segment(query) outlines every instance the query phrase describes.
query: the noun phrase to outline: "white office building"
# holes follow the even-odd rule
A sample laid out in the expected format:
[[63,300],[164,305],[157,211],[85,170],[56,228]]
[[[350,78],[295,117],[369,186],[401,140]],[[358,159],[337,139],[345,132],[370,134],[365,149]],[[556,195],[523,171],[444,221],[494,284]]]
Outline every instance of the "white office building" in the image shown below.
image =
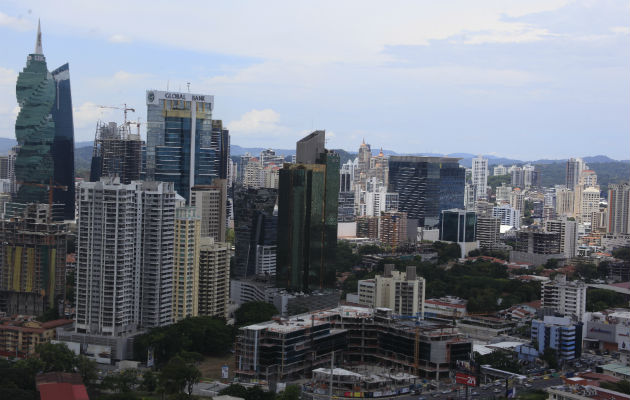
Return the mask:
[[521,211],[512,208],[509,204],[504,204],[493,208],[492,215],[501,219],[501,225],[506,225],[514,227],[516,230],[520,229],[520,223]]
[[559,313],[565,316],[574,318],[581,322],[586,310],[586,295],[587,287],[585,283],[580,281],[567,281],[565,275],[559,275],[552,281],[543,282],[541,288],[541,306],[544,308],[550,308]]
[[398,315],[421,316],[424,314],[424,309],[426,282],[424,278],[416,276],[416,266],[408,266],[406,272],[395,271],[393,264],[386,264],[383,276],[378,275],[373,279],[358,281],[359,303],[366,306],[388,308]]
[[577,223],[574,221],[568,221],[565,217],[565,219],[545,221],[545,230],[548,232],[560,233],[560,248],[563,252],[566,258],[571,259],[577,255],[577,248],[578,234]]

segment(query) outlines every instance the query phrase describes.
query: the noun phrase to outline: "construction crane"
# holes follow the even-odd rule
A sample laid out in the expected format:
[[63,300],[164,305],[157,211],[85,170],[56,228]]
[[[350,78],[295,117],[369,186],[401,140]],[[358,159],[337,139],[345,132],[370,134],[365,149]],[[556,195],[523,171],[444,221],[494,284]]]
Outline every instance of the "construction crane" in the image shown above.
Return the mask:
[[128,111],[135,112],[135,108],[129,107],[128,107],[126,103],[122,105],[124,106],[123,107],[113,106],[108,106],[100,105],[97,107],[104,109],[114,109],[123,110],[124,112],[124,124],[128,126],[127,119],[127,113]]
[[129,121],[125,123],[127,125],[125,126],[135,125],[137,128],[137,133],[139,137],[140,135],[140,129],[141,123],[138,119],[138,121]]

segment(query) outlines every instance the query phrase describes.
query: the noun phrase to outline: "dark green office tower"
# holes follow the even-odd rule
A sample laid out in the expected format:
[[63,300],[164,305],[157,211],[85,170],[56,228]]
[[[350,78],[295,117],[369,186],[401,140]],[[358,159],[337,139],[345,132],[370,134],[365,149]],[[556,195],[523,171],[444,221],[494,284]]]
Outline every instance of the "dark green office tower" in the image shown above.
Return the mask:
[[20,147],[15,163],[16,180],[20,185],[15,202],[20,203],[49,203],[47,186],[52,182],[55,187],[53,191],[53,203],[63,205],[63,219],[74,219],[74,138],[69,71],[67,64],[49,73],[47,63],[42,51],[41,30],[38,26],[37,38],[34,52],[28,55],[26,66],[19,75],[16,86],[16,96],[20,109],[15,126],[16,138]]
[[[339,182],[339,155],[328,151],[324,150],[314,158],[315,164],[300,163],[299,157],[296,164],[286,164],[279,172],[278,227],[277,264],[276,273],[278,286],[297,291],[307,291],[334,288],[336,280],[335,275],[335,258],[337,242],[337,217]],[[323,140],[324,131],[317,131],[298,142],[298,147],[307,140],[319,137]],[[313,151],[320,151],[315,145]]]

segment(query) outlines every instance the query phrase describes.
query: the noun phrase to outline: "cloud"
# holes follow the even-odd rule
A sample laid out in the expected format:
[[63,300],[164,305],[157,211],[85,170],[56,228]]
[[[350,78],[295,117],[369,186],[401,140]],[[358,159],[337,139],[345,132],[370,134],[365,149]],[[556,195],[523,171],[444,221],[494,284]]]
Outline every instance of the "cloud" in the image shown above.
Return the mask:
[[28,31],[33,29],[34,25],[29,21],[19,17],[13,17],[1,12],[0,13],[0,26],[7,27],[19,31]]
[[98,105],[92,102],[84,102],[79,106],[73,108],[73,118],[75,129],[88,128],[96,125],[97,120],[107,121],[111,119],[114,110],[106,108],[102,108]]
[[110,36],[108,40],[109,42],[114,43],[131,43],[131,39],[128,37],[124,35],[120,34],[115,34],[111,36]]
[[275,111],[271,109],[266,109],[260,110],[254,109],[242,115],[239,120],[233,121],[228,124],[231,133],[235,135],[246,135],[263,133],[268,134],[279,134],[287,132],[287,128],[279,125],[280,115]]

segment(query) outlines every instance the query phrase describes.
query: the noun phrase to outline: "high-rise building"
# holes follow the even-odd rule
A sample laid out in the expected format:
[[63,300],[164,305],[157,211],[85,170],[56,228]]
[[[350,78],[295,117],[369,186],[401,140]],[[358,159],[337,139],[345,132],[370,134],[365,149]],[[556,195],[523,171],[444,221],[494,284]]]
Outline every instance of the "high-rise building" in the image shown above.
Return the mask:
[[407,213],[409,219],[418,220],[418,227],[435,227],[439,222],[440,212],[445,209],[458,208],[464,208],[465,170],[458,165],[459,158],[433,157],[399,156],[390,156],[389,161],[389,179],[388,192],[394,192],[399,194],[399,210]]
[[368,191],[364,192],[364,202],[365,206],[364,213],[362,209],[362,215],[369,216],[379,216],[383,212],[397,211],[399,208],[399,197],[398,193],[389,193],[385,187],[381,187],[374,191]]
[[214,316],[222,318],[227,318],[228,314],[229,294],[230,288],[230,258],[229,245],[226,243],[217,243],[210,237],[200,238],[199,249],[199,259],[198,263],[199,269],[198,310],[199,315],[208,316]]
[[565,218],[560,220],[549,220],[545,221],[545,230],[548,232],[554,232],[560,234],[560,245],[561,251],[563,251],[566,258],[571,259],[577,255],[577,242],[578,236],[577,223],[574,221],[570,221]]
[[[270,250],[275,254],[277,242],[277,221],[278,217],[273,215],[275,205],[277,200],[278,192],[273,189],[263,188],[257,189],[240,187],[235,189],[234,207],[235,219],[234,223],[235,237],[235,266],[234,275],[238,277],[244,277],[256,275],[258,254],[269,255]],[[275,269],[271,275],[275,275]]]
[[543,320],[533,320],[531,324],[531,340],[541,357],[547,348],[555,350],[557,359],[562,362],[571,360],[580,359],[582,352],[583,323],[579,321],[577,322],[572,321],[571,318],[550,316],[545,316]]
[[557,232],[547,232],[535,229],[521,230],[516,232],[516,243],[513,251],[510,251],[510,262],[528,263],[534,265],[542,265],[551,259],[561,259],[565,258],[564,253],[564,248],[561,247],[561,235]]
[[508,174],[507,169],[506,167],[502,165],[498,165],[493,168],[493,175],[496,176],[506,175]]
[[487,216],[479,216],[478,214],[476,225],[476,238],[479,242],[480,248],[490,250],[496,249],[499,243],[501,219],[497,217]]
[[580,175],[583,170],[588,169],[587,165],[584,162],[581,158],[571,158],[567,161],[566,168],[566,178],[565,183],[567,188],[571,190],[578,184]]
[[325,131],[316,131],[297,142],[297,164],[286,164],[280,171],[280,180],[278,200],[278,227],[277,282],[280,287],[301,291],[334,287],[335,281],[335,268],[334,264],[337,242],[337,223],[339,184],[339,155],[323,148]]
[[556,187],[555,193],[556,201],[556,206],[555,210],[557,216],[562,216],[573,217],[575,214],[575,194],[573,190],[568,189],[564,187]]
[[412,316],[424,316],[424,310],[426,282],[424,278],[416,275],[416,266],[408,266],[405,272],[395,271],[393,264],[385,264],[384,275],[376,275],[375,279],[360,280],[358,283],[359,303],[370,307],[383,308],[388,308],[392,310],[394,314]]
[[512,191],[513,190],[511,186],[506,186],[505,183],[502,183],[501,186],[497,186],[496,189],[496,200],[497,204],[505,203],[510,201],[510,195]]
[[119,177],[121,183],[126,184],[139,180],[141,175],[142,147],[142,142],[139,134],[130,133],[129,125],[118,126],[114,121],[107,124],[98,122],[91,163],[90,181],[95,182],[99,181],[101,177]]
[[608,222],[607,233],[616,234],[630,234],[630,183],[622,183],[620,184],[611,184],[608,188]]
[[172,288],[173,298],[172,314],[174,323],[188,317],[198,316],[199,259],[200,227],[200,218],[196,213],[197,209],[193,207],[188,207],[183,204],[179,204],[175,211],[173,273],[173,284]]
[[146,179],[152,181],[173,182],[177,193],[189,202],[192,187],[196,185],[210,185],[215,178],[227,179],[227,164],[229,157],[229,135],[227,130],[223,128],[221,121],[212,121],[212,111],[214,104],[214,96],[207,95],[149,90],[146,95],[147,111]]
[[65,273],[67,238],[69,233],[67,225],[62,222],[52,222],[49,216],[48,205],[31,203],[13,214],[12,218],[0,221],[0,238],[2,242],[2,256],[0,272],[0,290],[22,294],[28,297],[37,296],[31,300],[37,302],[43,302],[43,308],[55,308],[59,300],[64,300],[65,292]]
[[478,248],[476,237],[476,224],[477,219],[476,212],[459,209],[442,210],[440,219],[439,232],[439,237],[441,241],[446,241],[460,244],[461,256],[463,258],[472,250]]
[[520,219],[521,215],[520,211],[513,209],[509,204],[505,204],[493,208],[492,215],[501,219],[501,225],[505,225],[512,226],[516,229],[520,229]]
[[520,215],[524,214],[525,210],[524,195],[522,191],[518,188],[515,188],[510,194],[510,204],[513,209],[517,210],[522,214]]
[[541,307],[545,308],[549,308],[565,316],[572,317],[580,321],[586,311],[586,297],[587,287],[585,283],[580,281],[567,281],[565,275],[559,275],[552,281],[543,282],[541,286]]
[[175,193],[172,183],[152,182],[133,182],[128,185],[121,184],[118,178],[104,178],[98,182],[83,182],[78,185],[77,204],[78,208],[76,270],[76,332],[114,337],[132,333],[139,327],[148,328],[167,325],[172,322],[173,251],[174,241]]
[[16,95],[20,109],[15,126],[16,138],[20,149],[15,162],[15,177],[20,186],[15,201],[19,203],[48,203],[48,192],[47,185],[59,186],[53,190],[53,203],[63,205],[62,219],[75,219],[74,196],[74,137],[71,94],[68,63],[51,72],[47,70],[46,60],[43,54],[41,36],[41,30],[38,24],[37,38],[34,52],[27,57],[27,65],[18,76],[16,87]]
[[487,197],[488,164],[488,160],[480,156],[472,159],[472,183],[475,187],[476,200],[485,200]]
[[599,211],[599,207],[600,195],[599,187],[588,187],[580,191],[581,193],[580,209],[579,218],[581,223],[592,223],[593,217],[594,214]]
[[379,239],[383,245],[387,246],[393,249],[397,248],[407,242],[407,216],[405,212],[390,211],[386,212],[382,212],[380,216],[379,225]]
[[203,237],[213,237],[216,242],[226,242],[227,216],[227,181],[224,179],[215,179],[211,185],[197,185],[192,188],[190,205],[197,208],[196,215],[201,219],[200,223],[201,229],[200,235]]

